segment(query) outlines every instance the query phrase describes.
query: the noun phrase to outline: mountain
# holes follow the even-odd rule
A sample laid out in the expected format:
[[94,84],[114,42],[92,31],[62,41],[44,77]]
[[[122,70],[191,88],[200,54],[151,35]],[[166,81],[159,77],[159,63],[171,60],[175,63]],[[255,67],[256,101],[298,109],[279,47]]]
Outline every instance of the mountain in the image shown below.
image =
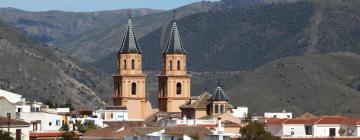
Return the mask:
[[[319,54],[323,53],[348,51],[356,53],[360,53],[360,35],[360,30],[356,27],[360,27],[360,19],[355,17],[360,17],[360,1],[352,0],[333,0],[331,1],[320,0],[316,1],[301,1],[286,3],[278,3],[272,4],[266,3],[254,5],[247,7],[227,9],[216,11],[211,11],[195,14],[178,20],[177,22],[185,49],[188,53],[189,68],[193,71],[227,71],[250,70],[277,59],[292,56],[301,56],[307,54]],[[139,43],[143,50],[144,58],[144,68],[148,70],[159,70],[161,67],[161,56],[169,29],[165,26],[150,33],[140,39]],[[115,51],[111,54],[91,63],[94,67],[107,72],[113,72],[114,60],[116,52]]]
[[[329,115],[334,114],[360,115],[360,88],[360,55],[349,53],[332,53],[330,54],[313,55],[298,57],[290,57],[277,60],[263,66],[247,74],[241,79],[230,78],[225,85],[225,89],[234,103],[248,106],[251,112],[260,113],[266,111],[280,111],[284,109],[291,111],[297,114],[305,112],[310,112],[316,114]],[[237,81],[236,84],[230,82]]]
[[92,107],[104,106],[107,103],[103,102],[111,99],[112,92],[111,83],[111,76],[103,74],[92,69],[73,59],[68,57],[52,47],[41,44],[17,32],[14,28],[10,27],[2,22],[0,22],[0,88],[6,90],[22,94],[26,98],[30,99],[30,100],[43,101],[47,99],[53,100],[55,103],[62,104],[67,100],[71,100],[74,105]]

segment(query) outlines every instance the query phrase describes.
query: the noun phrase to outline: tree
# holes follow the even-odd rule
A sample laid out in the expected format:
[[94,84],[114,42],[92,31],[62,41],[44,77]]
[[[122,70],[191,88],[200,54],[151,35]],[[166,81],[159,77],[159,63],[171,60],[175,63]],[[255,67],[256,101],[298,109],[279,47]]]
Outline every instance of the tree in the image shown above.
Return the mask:
[[341,128],[338,130],[338,134],[341,136],[345,136],[345,131],[346,133],[345,129]]
[[75,132],[71,131],[72,132],[64,132],[61,138],[59,139],[62,140],[80,140],[78,136],[77,136]]
[[11,133],[10,133],[6,131],[0,130],[0,140],[15,140],[13,139],[15,138],[11,137]]
[[68,124],[64,124],[64,126],[63,124],[59,130],[62,131],[68,132],[69,130],[69,125]]
[[248,115],[244,121],[242,121],[246,123],[246,126],[240,129],[241,136],[240,140],[280,140],[280,137],[273,136],[273,135],[265,130],[265,125],[262,123],[257,121],[253,121],[251,115]]

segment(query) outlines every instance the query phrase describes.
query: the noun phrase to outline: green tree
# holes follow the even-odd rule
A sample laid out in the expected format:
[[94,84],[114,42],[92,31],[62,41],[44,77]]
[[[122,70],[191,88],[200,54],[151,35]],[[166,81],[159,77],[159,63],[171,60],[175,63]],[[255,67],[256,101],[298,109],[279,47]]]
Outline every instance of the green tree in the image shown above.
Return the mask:
[[59,139],[62,140],[80,140],[78,136],[77,136],[75,132],[71,131],[72,132],[64,132],[61,138]]
[[257,121],[253,121],[251,115],[248,115],[245,120],[242,121],[247,124],[246,125],[246,126],[240,129],[240,132],[241,136],[240,140],[280,140],[280,137],[273,136],[273,135],[265,130],[265,125],[262,123]]
[[69,125],[68,124],[64,124],[64,126],[63,124],[59,130],[62,131],[68,132],[69,130]]
[[88,121],[84,123],[84,131],[87,132],[98,128],[99,127],[95,125],[93,121]]
[[15,138],[11,137],[11,133],[10,133],[6,131],[0,130],[0,140],[15,140],[13,139]]

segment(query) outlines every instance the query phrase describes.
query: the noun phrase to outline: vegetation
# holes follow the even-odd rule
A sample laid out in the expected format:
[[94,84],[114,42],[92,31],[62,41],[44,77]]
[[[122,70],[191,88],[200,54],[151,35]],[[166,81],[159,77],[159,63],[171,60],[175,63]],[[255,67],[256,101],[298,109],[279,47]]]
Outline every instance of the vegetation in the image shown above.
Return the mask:
[[8,132],[3,130],[0,130],[0,140],[14,140],[14,138],[10,135],[12,134]]
[[265,126],[264,124],[257,121],[253,121],[251,115],[248,115],[244,122],[246,123],[246,126],[240,129],[240,132],[241,136],[240,140],[280,140],[280,137],[273,136],[273,135],[265,130]]
[[99,127],[95,125],[94,122],[90,121],[84,122],[86,123],[81,123],[81,121],[75,121],[75,129],[80,132],[83,133],[88,132],[90,131],[98,128]]

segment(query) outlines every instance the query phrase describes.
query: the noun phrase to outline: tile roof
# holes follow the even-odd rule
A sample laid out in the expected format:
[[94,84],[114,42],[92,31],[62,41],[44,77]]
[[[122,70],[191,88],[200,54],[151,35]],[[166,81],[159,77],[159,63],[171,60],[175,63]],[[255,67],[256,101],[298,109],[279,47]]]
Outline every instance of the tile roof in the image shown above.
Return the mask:
[[217,87],[212,93],[210,99],[210,100],[217,101],[229,101],[230,99],[228,96],[227,97],[224,91],[223,91],[221,87]]
[[205,92],[199,96],[194,96],[184,104],[179,107],[182,108],[206,108],[206,107],[209,102],[208,100],[210,97],[212,95],[206,92]]
[[284,119],[280,119],[274,118],[266,119],[266,124],[308,124],[312,125],[317,124],[317,125],[326,124],[335,124],[335,125],[339,124],[356,125],[360,124],[360,118],[349,118],[338,116],[319,116],[321,117],[313,118],[306,118],[302,119],[300,118]]
[[119,53],[123,54],[132,53],[136,53],[140,54],[142,53],[140,49],[133,30],[133,26],[132,23],[131,18],[129,18],[125,33],[122,42],[121,47],[119,51]]
[[306,119],[316,118],[316,116],[310,113],[306,112],[306,113],[300,115],[295,118],[304,118],[302,119],[308,118]]
[[165,134],[174,135],[186,135],[191,137],[197,135],[199,139],[204,139],[205,134],[206,135],[210,135],[213,134],[210,130],[204,127],[185,126],[176,126],[174,127],[169,127],[165,128]]
[[145,122],[144,124],[144,121],[104,121],[104,124],[106,124],[111,127],[125,127],[123,126],[128,127],[140,127],[144,126]]
[[175,118],[180,119],[181,117],[181,113],[179,112],[157,112],[153,114],[146,118],[145,117],[145,122],[146,126],[156,127],[160,127],[161,125],[161,121],[169,119],[171,119]]
[[99,128],[88,132],[82,135],[84,136],[81,137],[86,138],[107,138],[120,139],[124,137],[125,135],[134,136],[140,136],[152,133],[164,129],[160,127],[107,127],[105,128]]
[[185,54],[185,49],[183,47],[180,36],[175,20],[172,25],[172,29],[171,29],[168,41],[165,49],[163,53],[164,54]]
[[[27,125],[25,126],[30,125],[29,123],[22,120],[15,119],[11,119],[10,122],[11,125],[22,125],[20,126]],[[8,126],[8,118],[4,117],[1,117],[0,115],[0,126]]]
[[222,122],[222,125],[225,127],[239,127],[242,126],[238,123],[233,122],[228,120],[226,120]]

